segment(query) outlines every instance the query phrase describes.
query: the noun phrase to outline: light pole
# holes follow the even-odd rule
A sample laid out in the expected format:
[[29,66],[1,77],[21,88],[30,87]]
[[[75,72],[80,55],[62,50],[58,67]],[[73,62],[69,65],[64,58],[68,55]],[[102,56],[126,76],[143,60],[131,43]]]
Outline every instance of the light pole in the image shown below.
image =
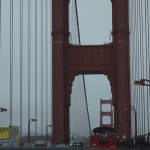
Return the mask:
[[8,110],[5,108],[0,108],[0,112],[3,112]]
[[140,80],[136,80],[134,83],[137,85],[150,86],[150,80],[146,79],[142,79]]
[[77,136],[77,140],[80,141],[81,136]]
[[48,127],[52,127],[52,125],[47,125],[46,128],[46,140],[48,140]]
[[73,134],[72,137],[72,142],[74,140],[74,136],[78,135],[77,134]]
[[131,106],[128,106],[130,107],[123,110],[128,110],[132,111],[130,110],[134,111],[135,115],[135,138],[137,138],[137,113],[135,107]]
[[28,143],[30,143],[30,122],[34,122],[38,120],[36,119],[29,119],[28,122]]

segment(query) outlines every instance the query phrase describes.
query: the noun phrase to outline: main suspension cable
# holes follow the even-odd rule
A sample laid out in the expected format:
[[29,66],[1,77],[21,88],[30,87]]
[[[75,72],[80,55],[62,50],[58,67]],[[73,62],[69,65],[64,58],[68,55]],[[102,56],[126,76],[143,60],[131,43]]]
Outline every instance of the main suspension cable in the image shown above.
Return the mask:
[[[88,120],[90,131],[91,134],[91,127],[90,120],[88,107],[87,96],[86,92],[85,79],[85,78],[83,73],[83,77],[84,91],[85,95],[86,105],[87,110]],[[77,4],[77,0],[75,0],[75,7],[76,15],[77,23],[78,37],[79,41],[79,45],[81,45],[80,34],[79,26],[78,13]]]

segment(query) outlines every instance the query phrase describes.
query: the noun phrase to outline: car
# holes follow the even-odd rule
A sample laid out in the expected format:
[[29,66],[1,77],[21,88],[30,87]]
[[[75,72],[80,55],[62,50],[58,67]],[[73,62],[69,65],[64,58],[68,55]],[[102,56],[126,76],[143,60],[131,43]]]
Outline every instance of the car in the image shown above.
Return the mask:
[[75,150],[79,150],[82,149],[80,150],[87,149],[86,145],[82,142],[80,141],[79,141],[76,141],[72,142],[71,146],[70,144],[71,149]]
[[18,144],[15,142],[11,140],[0,140],[0,148],[19,148],[20,147],[19,144]]
[[21,147],[24,148],[34,148],[34,144],[32,143],[26,143]]
[[111,149],[116,149],[118,148],[118,144],[119,140],[117,135],[115,129],[111,127],[98,127],[94,129],[93,128],[92,135],[89,136],[89,148],[92,149],[96,149],[103,148],[108,149],[106,148]]
[[50,141],[44,140],[40,140],[42,141],[35,141],[34,144],[34,148],[50,148],[51,146],[51,145]]

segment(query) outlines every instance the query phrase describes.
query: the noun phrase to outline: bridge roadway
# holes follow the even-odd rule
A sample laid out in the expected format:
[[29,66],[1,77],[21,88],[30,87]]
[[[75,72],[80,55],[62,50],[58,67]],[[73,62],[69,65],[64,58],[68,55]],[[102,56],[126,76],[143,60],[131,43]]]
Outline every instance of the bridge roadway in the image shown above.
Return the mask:
[[[113,149],[99,148],[101,149],[91,149],[80,147],[53,147],[49,148],[11,148],[12,149],[15,150],[21,150],[19,149],[27,150],[31,150],[29,149],[33,150],[31,149],[45,150],[111,150]],[[130,150],[132,149],[126,148],[118,148],[117,150]],[[10,149],[10,148],[3,148],[3,150],[10,150]],[[135,150],[139,150],[141,149],[137,149]],[[132,150],[134,150],[133,148]],[[114,149],[113,150],[116,150]]]

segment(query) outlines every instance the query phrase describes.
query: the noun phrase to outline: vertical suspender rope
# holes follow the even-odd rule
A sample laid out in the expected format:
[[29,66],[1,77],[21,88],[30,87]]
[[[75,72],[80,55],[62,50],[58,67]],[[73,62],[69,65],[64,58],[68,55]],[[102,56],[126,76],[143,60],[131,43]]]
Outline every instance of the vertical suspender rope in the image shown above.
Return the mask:
[[30,100],[31,92],[30,94],[31,90],[30,92],[31,80],[31,73],[30,75],[31,71],[31,0],[28,0],[28,121],[30,118]]
[[[89,131],[91,134],[91,127],[90,120],[88,107],[87,96],[86,92],[85,81],[84,75],[83,73],[83,78],[84,90],[85,94],[86,106],[87,110],[88,120],[90,131]],[[80,34],[79,27],[78,14],[77,5],[77,1],[75,0],[75,7],[76,15],[77,23],[78,35],[79,41],[79,45],[81,45]]]
[[[147,11],[148,13],[148,9],[147,5],[148,5],[147,1],[145,1],[145,16],[144,14],[145,18],[145,38],[146,52],[146,76],[147,80],[149,77],[148,72],[149,64],[148,59],[149,61],[149,57],[148,42],[148,35],[147,37],[148,33],[148,25],[147,27],[148,17],[147,19],[148,16]],[[147,123],[147,128],[149,132],[149,117],[148,112],[149,114],[148,109],[149,109],[148,106],[149,106],[148,103],[148,91],[149,91],[147,87],[146,90],[147,88],[146,93],[147,94],[146,97],[147,102],[146,100],[146,106],[145,104],[146,110],[145,108],[147,116],[146,115],[147,119],[146,117]]]
[[20,0],[20,139],[22,139],[22,83],[23,73],[22,75],[23,69],[23,0]]
[[1,8],[2,10],[1,4],[1,0],[0,1],[0,59],[1,57],[1,19],[2,15],[1,17],[1,10],[2,12]]
[[[142,12],[142,47],[141,51],[145,50],[146,51],[145,45],[146,41],[145,43],[146,40],[144,40],[144,23],[145,25],[144,18],[145,20],[144,16],[145,14],[144,13],[144,9],[143,8],[145,5],[143,3],[145,3],[145,1],[142,2],[141,10]],[[143,134],[144,134],[146,130],[146,126],[145,122],[146,120],[146,115],[145,111],[146,109],[145,108],[146,104],[145,106],[146,102],[146,97],[144,87],[142,89],[143,91],[142,92],[144,101],[143,106],[143,123],[144,121],[143,126]],[[143,66],[147,65],[146,64],[145,53],[147,52],[143,53],[142,52],[143,60]],[[143,73],[143,77],[147,76],[146,75],[146,71],[144,66],[142,71]]]
[[13,93],[13,0],[11,0],[10,3],[10,125],[12,125],[12,107]]
[[[138,31],[139,25],[138,17],[139,15],[139,10],[138,6],[140,6],[138,4],[139,0],[137,0],[137,7],[136,5],[137,9],[137,12],[136,17],[137,15],[136,26],[136,31],[137,35],[136,33],[137,37],[136,43],[137,57],[136,55],[137,59],[137,64],[136,69],[137,67],[137,72],[136,72],[138,79],[139,77],[139,73],[140,75],[139,71],[139,67],[138,69],[140,59],[139,58],[139,29]],[[139,98],[140,94],[139,88],[138,86],[137,93],[137,97],[138,95],[137,99],[138,101],[137,101],[138,115],[139,116],[138,118],[139,132],[140,130],[140,122],[141,124],[140,117],[140,111],[139,102]]]
[[[35,117],[37,120],[37,0],[35,0]],[[37,138],[37,122],[35,122],[35,135]]]
[[43,136],[43,0],[41,0],[41,133]]
[[[138,67],[139,67],[141,62],[140,51],[140,47],[141,49],[140,45],[141,47],[140,34],[140,0],[138,0],[138,15],[137,13],[138,17],[137,16],[138,20],[137,28],[138,36]],[[141,94],[141,87],[139,87],[138,95],[139,93],[138,102],[139,114],[138,119],[139,117],[139,129],[141,135],[142,126],[141,125],[141,100],[140,102]],[[138,74],[140,79],[141,73],[141,71],[140,73],[141,69],[142,68],[138,68]]]
[[[135,57],[134,51],[135,53],[134,48],[135,50],[133,41],[134,37],[134,31],[133,33],[134,27],[134,22],[135,16],[134,18],[135,9],[133,9],[134,7],[133,8],[134,4],[134,0],[131,0],[130,3],[130,13],[129,11],[130,19],[130,30],[132,31],[130,35],[130,57],[131,67],[130,71],[131,81],[135,80],[134,79],[135,72],[134,69],[135,69],[134,66],[134,55]],[[132,95],[131,94],[132,98],[131,97],[132,102],[131,100],[132,104],[130,105],[135,106],[135,99],[134,101],[135,92],[134,85],[132,85],[132,81],[131,83],[132,87],[131,91]],[[132,135],[134,135],[135,131],[132,131]],[[131,129],[133,126],[133,121],[131,122],[132,124]]]
[[[130,9],[133,9],[134,7],[134,13],[130,15],[134,16],[133,20],[131,21],[133,21],[132,30],[133,34],[132,43],[133,47],[132,45],[133,57],[132,55],[133,62],[133,66],[134,70],[133,68],[134,74],[134,79],[136,79],[136,63],[137,57],[134,56],[136,56],[136,51],[137,53],[135,44],[136,38],[135,40],[136,34],[135,35],[136,32],[135,31],[136,27],[135,29],[136,15],[136,9],[135,5],[136,7],[135,2],[135,0],[133,0],[132,8]],[[135,100],[134,100],[135,98],[136,99],[137,94],[136,93],[136,89],[134,87],[133,96],[134,99],[133,99],[134,101],[133,104],[136,108],[137,104]],[[135,57],[135,60],[134,58]]]
[[47,5],[48,7],[48,2],[49,1],[45,0],[45,67],[46,65],[45,69],[46,67],[45,72],[46,70],[45,75],[45,79],[46,83],[45,81],[46,86],[45,90],[46,88],[46,94],[45,92],[46,96],[46,104],[45,102],[46,106],[46,110],[45,108],[46,114],[45,118],[46,116],[46,125],[48,125],[48,24],[47,26],[48,20],[47,22],[48,16],[48,10]]
[[[148,49],[148,58],[149,62],[148,60],[148,66],[150,64],[150,53],[149,48],[150,50],[150,43],[149,45],[150,39],[150,28],[149,30],[150,24],[150,17],[149,19],[150,15],[149,6],[150,5],[149,0],[147,0],[147,24],[148,30],[147,28],[148,36],[147,34],[148,38],[147,36],[148,42],[148,47],[147,45]],[[148,90],[148,98],[147,102],[148,100],[148,106],[147,107],[148,111],[148,132],[150,128],[150,118],[149,117],[150,117],[149,113],[150,115],[150,112],[149,107],[148,107],[149,106],[150,102],[149,103],[150,93],[150,87]],[[150,79],[150,68],[148,67],[149,71],[148,69],[148,79]]]
[[[137,45],[138,41],[138,33],[137,29],[138,21],[138,14],[137,16],[138,10],[138,4],[137,0],[135,0],[135,12],[134,27],[134,32],[133,30],[134,34],[135,42],[134,41],[135,55],[135,66],[134,64],[135,68],[134,71],[135,69],[135,79],[138,79],[138,66],[137,68],[138,64],[138,43]],[[137,115],[139,116],[139,107],[138,103],[139,103],[138,91],[139,87],[138,86],[135,90],[136,99],[135,97],[136,101],[135,104],[138,114]],[[138,123],[138,129],[139,127],[139,117],[138,120],[137,119]],[[139,129],[138,130],[139,132]]]
[[[143,76],[144,72],[144,68],[143,65],[144,67],[143,55],[142,50],[143,52],[143,19],[142,6],[142,2],[143,1],[139,0],[139,24],[140,30],[139,28],[140,36],[139,34],[140,40],[139,52],[140,62],[140,66],[139,64],[140,68],[140,72],[141,76],[139,77],[143,78],[144,74]],[[140,103],[141,113],[141,132],[143,135],[144,125],[144,108],[143,110],[144,103],[143,105],[144,101],[143,99],[142,101],[143,97],[143,86],[140,86],[140,95],[141,93],[140,97],[140,101],[141,105]]]
[[[138,1],[134,0],[134,2],[132,6],[133,6],[132,9],[134,8],[134,12],[133,17],[134,15],[133,26],[133,49],[134,53],[132,59],[133,57],[134,63],[134,77],[135,79],[138,78],[137,75],[136,71],[137,73],[137,64],[138,60],[137,53],[137,47],[136,43],[137,39],[136,37],[137,37],[136,27],[137,23],[137,9],[136,4],[137,6],[137,2]],[[134,97],[135,101],[134,99],[134,105],[136,108],[137,110],[138,106],[138,99],[137,90],[139,89],[135,88],[137,89],[134,88]]]
[[[147,0],[147,6],[146,4],[147,10],[147,44],[148,58],[148,62],[147,63],[149,67],[150,61],[150,53],[149,48],[150,50],[150,43],[149,45],[150,39],[150,32],[149,28],[150,24],[150,20],[149,19],[150,15],[149,12],[150,14],[149,7],[149,3],[150,5],[149,0]],[[148,123],[148,132],[150,128],[150,121],[149,116],[150,118],[149,114],[150,112],[149,107],[150,101],[149,103],[150,93],[149,95],[150,88],[148,89],[147,90],[148,95],[147,102],[147,113],[148,117],[147,115],[148,121],[147,119]],[[150,78],[150,69],[148,66],[147,69],[149,69],[148,72],[148,78]]]
[[[52,66],[52,47],[51,49],[52,41],[50,37],[50,114],[52,114],[52,71],[51,72]],[[51,28],[50,32],[52,29],[52,22],[51,24],[52,20],[52,15],[50,15],[50,22],[49,22],[51,27],[50,30]],[[50,8],[50,12],[52,12],[52,0],[50,0],[50,5],[49,3]],[[52,115],[50,117],[50,122],[52,126]],[[51,131],[52,133],[52,130]]]
[[[140,0],[138,0],[138,4],[137,2],[138,6],[137,4],[138,9],[137,20],[138,21],[137,24],[138,22],[137,27],[138,38],[137,36],[138,40],[137,43],[138,43],[137,47],[138,53],[138,72],[137,72],[139,79],[141,74],[140,73],[141,68],[139,68],[141,61],[140,57],[141,59],[140,54],[140,44],[141,46],[140,39],[140,16],[139,18],[140,14],[140,3],[139,5]],[[138,92],[138,104],[139,116],[138,114],[139,122],[139,132],[141,135],[141,128],[142,130],[141,123],[141,106],[140,108],[141,104],[140,98],[141,96],[141,87],[139,87]]]

